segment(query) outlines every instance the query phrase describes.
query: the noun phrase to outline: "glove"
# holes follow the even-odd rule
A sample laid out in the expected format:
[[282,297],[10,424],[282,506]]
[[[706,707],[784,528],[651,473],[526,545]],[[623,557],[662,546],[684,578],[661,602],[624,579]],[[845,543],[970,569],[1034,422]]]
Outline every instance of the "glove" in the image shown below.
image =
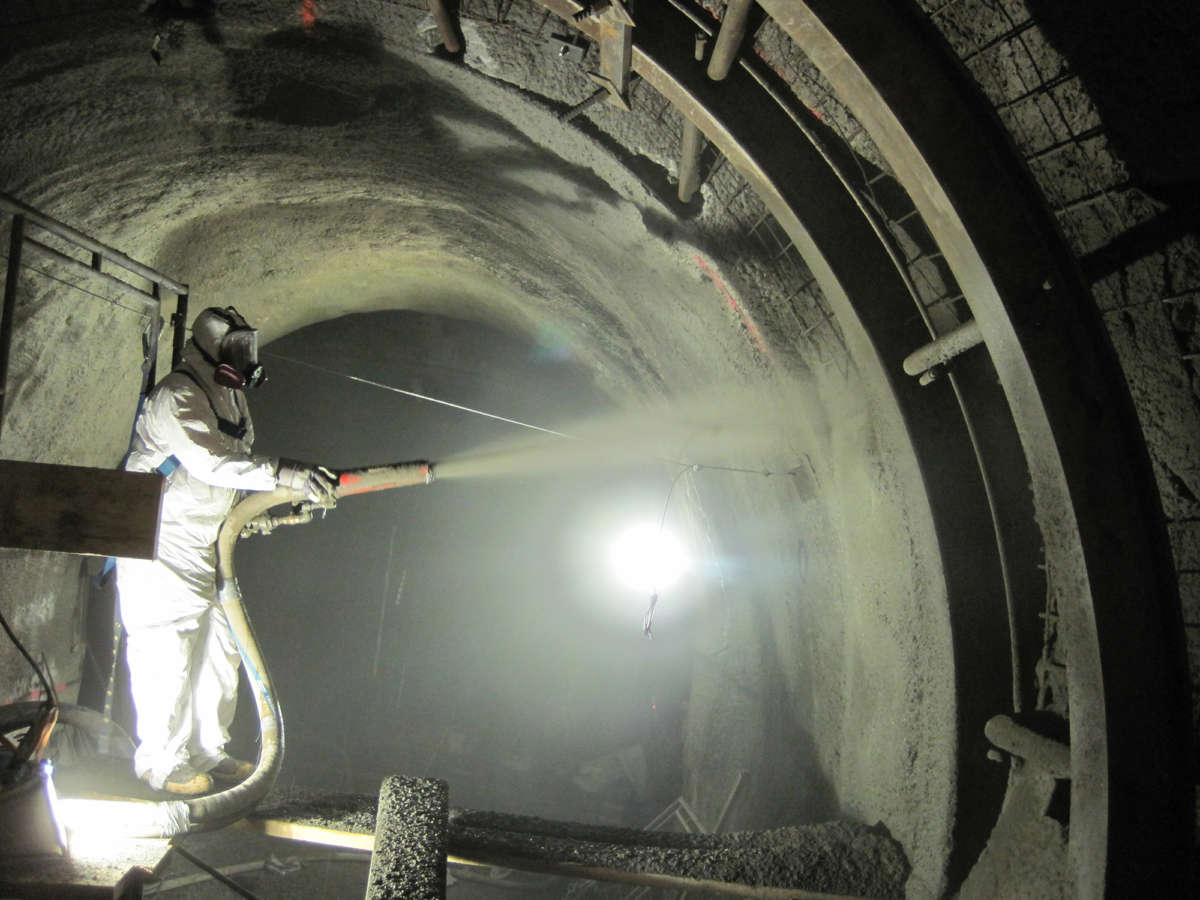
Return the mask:
[[339,482],[338,476],[326,467],[287,460],[281,460],[277,470],[276,481],[277,487],[284,487],[304,493],[311,501],[319,503],[334,499]]

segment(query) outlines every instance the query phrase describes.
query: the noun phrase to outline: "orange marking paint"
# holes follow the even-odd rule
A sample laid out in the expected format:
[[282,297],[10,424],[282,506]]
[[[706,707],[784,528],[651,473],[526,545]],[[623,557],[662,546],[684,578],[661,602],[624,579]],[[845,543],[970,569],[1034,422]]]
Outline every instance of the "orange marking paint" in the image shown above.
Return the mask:
[[770,361],[771,355],[766,344],[757,327],[743,308],[736,300],[723,280],[699,253],[695,258],[698,266],[705,275],[709,277],[721,292],[729,306],[736,314],[749,335],[756,344],[763,355]]

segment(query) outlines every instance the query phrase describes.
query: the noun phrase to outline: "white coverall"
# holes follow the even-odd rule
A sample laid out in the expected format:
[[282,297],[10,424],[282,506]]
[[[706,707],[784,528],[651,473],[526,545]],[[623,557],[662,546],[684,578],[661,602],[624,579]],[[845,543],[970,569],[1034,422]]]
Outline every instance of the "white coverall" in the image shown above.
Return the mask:
[[215,540],[240,491],[271,490],[276,486],[277,459],[252,455],[253,428],[243,392],[215,384],[212,367],[189,341],[180,368],[163,378],[150,394],[138,418],[126,470],[150,473],[173,455],[179,465],[167,477],[160,524],[157,560],[118,559],[117,573],[120,613],[127,635],[127,654],[139,741],[133,765],[138,776],[160,790],[167,776],[182,762],[203,773],[222,760],[236,704],[239,655],[226,617],[217,602]]

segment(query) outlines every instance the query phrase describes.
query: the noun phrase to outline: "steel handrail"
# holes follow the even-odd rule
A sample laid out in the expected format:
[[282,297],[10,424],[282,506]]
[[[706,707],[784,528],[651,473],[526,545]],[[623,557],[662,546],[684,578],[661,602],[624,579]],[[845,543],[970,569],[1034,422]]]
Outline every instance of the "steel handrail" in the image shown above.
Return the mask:
[[16,215],[22,215],[28,221],[109,261],[113,262],[153,283],[158,284],[176,294],[186,295],[189,291],[188,286],[171,278],[115,249],[94,239],[80,231],[41,212],[9,194],[0,191],[0,208]]
[[[16,295],[22,261],[22,251],[26,245],[61,263],[76,267],[139,299],[144,313],[151,319],[143,341],[143,367],[142,394],[148,392],[155,382],[159,335],[162,320],[162,288],[177,295],[176,309],[172,317],[172,365],[179,365],[186,336],[188,286],[49,216],[7,193],[0,191],[0,209],[13,214],[2,310],[0,314],[0,429],[2,429],[7,396],[7,379],[15,315]],[[32,224],[65,241],[91,253],[90,264],[28,236],[25,229]],[[104,260],[151,282],[151,290],[146,290],[102,270]]]

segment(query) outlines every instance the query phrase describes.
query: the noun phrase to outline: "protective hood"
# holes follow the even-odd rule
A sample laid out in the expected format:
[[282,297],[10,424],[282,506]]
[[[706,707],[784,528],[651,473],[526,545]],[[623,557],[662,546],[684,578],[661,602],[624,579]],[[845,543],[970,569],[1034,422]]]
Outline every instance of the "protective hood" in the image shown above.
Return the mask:
[[223,386],[237,389],[256,387],[266,380],[265,371],[259,363],[257,333],[233,307],[220,308],[210,307],[200,313],[193,324],[192,339],[201,353],[215,368],[214,380]]

